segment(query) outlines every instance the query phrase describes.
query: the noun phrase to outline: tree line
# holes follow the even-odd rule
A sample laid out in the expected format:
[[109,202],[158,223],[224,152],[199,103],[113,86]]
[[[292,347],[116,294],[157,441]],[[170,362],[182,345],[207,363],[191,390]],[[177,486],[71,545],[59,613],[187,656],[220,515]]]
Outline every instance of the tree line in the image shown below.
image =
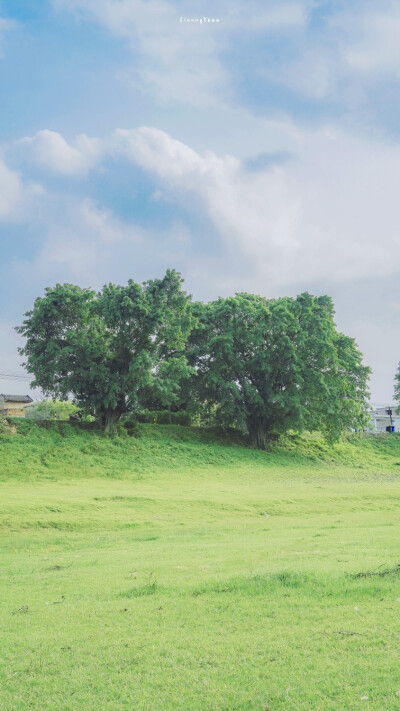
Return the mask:
[[304,293],[294,298],[271,299],[244,293],[206,303],[195,301],[182,289],[183,280],[176,270],[168,270],[163,278],[139,284],[130,279],[125,287],[108,283],[100,292],[66,283],[45,289],[45,295],[38,298],[17,331],[27,340],[20,352],[25,358],[25,367],[33,376],[32,386],[41,388],[45,395],[61,399],[72,397],[79,409],[94,416],[105,432],[112,432],[123,415],[158,408],[173,411],[185,410],[210,419],[217,424],[236,427],[248,433],[254,446],[264,449],[268,440],[290,429],[320,431],[334,441],[344,429],[364,427],[368,419],[367,386],[370,369],[363,364],[362,356],[353,339],[337,331],[331,297]]

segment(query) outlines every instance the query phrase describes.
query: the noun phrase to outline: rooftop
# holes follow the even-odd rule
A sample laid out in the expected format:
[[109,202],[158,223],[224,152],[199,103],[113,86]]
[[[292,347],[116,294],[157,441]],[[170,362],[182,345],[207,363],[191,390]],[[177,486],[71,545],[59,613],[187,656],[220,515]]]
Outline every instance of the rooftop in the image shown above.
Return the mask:
[[30,403],[33,402],[32,398],[28,395],[14,395],[4,394],[0,393],[0,399],[2,399],[6,402]]

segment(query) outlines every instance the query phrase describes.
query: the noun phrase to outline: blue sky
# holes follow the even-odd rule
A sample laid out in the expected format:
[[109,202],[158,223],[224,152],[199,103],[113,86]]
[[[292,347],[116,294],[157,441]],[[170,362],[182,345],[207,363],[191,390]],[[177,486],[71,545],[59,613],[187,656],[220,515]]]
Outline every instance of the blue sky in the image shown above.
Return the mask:
[[[108,281],[145,280],[162,274],[168,266],[180,269],[194,298],[209,299],[245,290],[273,297],[305,291],[333,295],[339,328],[355,338],[373,370],[371,388],[374,401],[391,401],[394,372],[400,357],[400,228],[398,190],[400,174],[400,7],[398,2],[291,0],[221,0],[192,2],[153,0],[0,0],[0,372],[21,372],[14,327],[44,288],[61,280],[97,287]],[[0,391],[24,391],[24,384],[0,380]],[[206,17],[215,22],[191,22]]]

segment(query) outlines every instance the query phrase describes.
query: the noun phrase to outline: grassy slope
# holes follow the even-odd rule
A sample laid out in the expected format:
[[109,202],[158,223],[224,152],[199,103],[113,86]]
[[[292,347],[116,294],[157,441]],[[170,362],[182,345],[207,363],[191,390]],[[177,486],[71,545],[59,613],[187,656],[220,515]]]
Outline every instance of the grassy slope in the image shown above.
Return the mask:
[[398,657],[400,634],[400,575],[354,578],[355,572],[393,568],[399,563],[400,437],[351,439],[331,449],[319,439],[292,437],[269,453],[256,452],[202,431],[176,427],[142,426],[140,439],[109,439],[68,426],[46,430],[26,420],[18,424],[18,432],[0,439],[1,517],[1,613],[2,617],[0,709],[5,711],[52,710],[216,711],[306,709],[317,711],[400,709]]

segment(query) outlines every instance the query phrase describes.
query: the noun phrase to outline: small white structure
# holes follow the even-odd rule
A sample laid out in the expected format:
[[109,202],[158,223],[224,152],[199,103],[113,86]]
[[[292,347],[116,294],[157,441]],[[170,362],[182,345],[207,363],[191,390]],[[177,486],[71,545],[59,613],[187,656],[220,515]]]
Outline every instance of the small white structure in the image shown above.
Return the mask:
[[371,424],[368,429],[373,432],[400,432],[400,415],[396,412],[398,405],[394,404],[389,404],[385,406],[372,406],[371,411]]

